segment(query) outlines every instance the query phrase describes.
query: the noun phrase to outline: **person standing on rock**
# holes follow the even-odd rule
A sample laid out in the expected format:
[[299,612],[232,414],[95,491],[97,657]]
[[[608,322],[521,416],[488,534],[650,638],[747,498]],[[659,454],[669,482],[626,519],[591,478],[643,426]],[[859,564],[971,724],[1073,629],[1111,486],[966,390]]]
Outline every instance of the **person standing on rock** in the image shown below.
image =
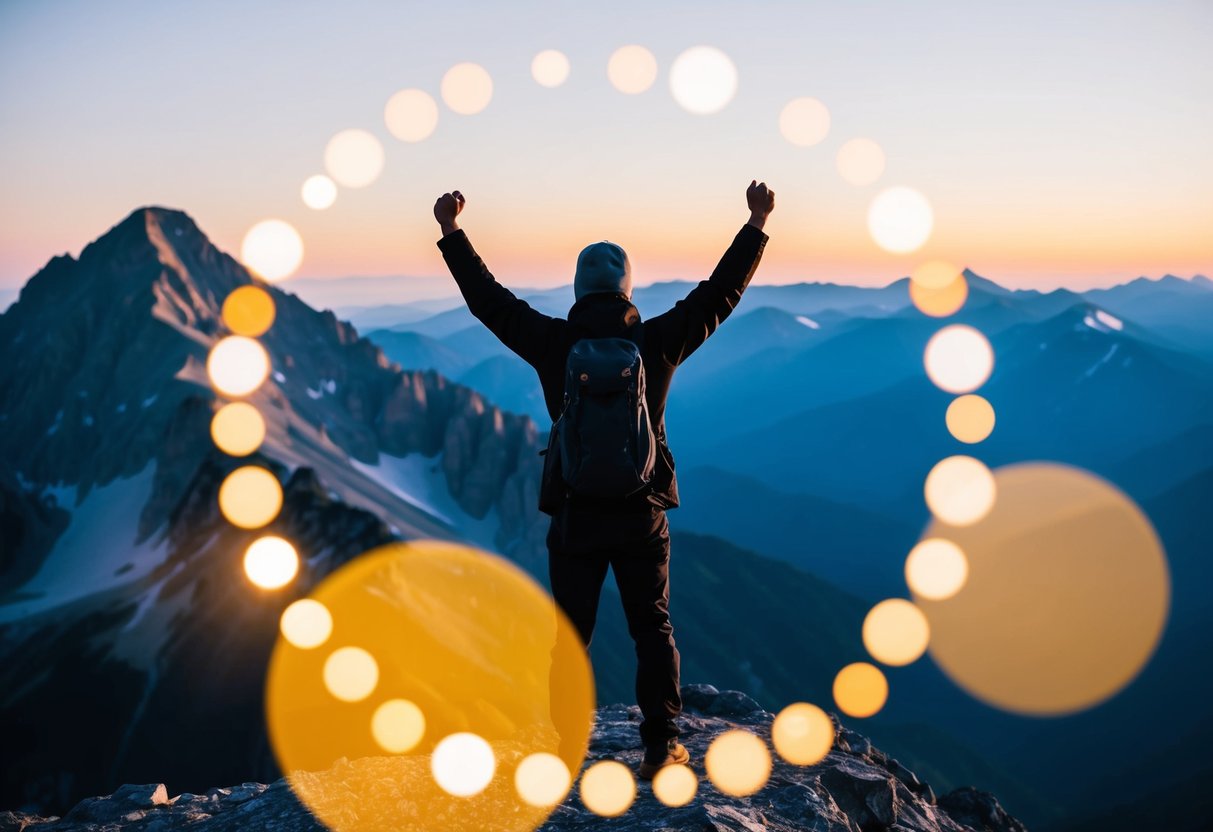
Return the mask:
[[[437,244],[472,314],[538,373],[553,428],[545,462],[539,509],[553,516],[546,539],[552,597],[575,626],[584,650],[591,643],[602,586],[609,566],[613,570],[637,656],[636,695],[643,719],[638,728],[645,750],[638,774],[650,780],[662,766],[689,761],[676,720],[681,712],[680,661],[669,613],[670,534],[666,511],[679,505],[674,459],[667,444],[664,414],[673,372],[719,327],[739,302],[759,263],[768,238],[762,229],[774,206],[774,191],[754,179],[745,192],[750,214],[712,273],[665,313],[644,321],[631,301],[632,275],[628,256],[619,245],[604,239],[585,247],[578,258],[573,285],[575,300],[565,320],[542,314],[496,281],[456,221],[467,200],[458,190],[442,194],[433,207],[443,235]],[[552,673],[552,712],[558,730],[572,718],[560,715],[560,673]],[[561,756],[573,769],[584,757],[585,749],[561,748]]]

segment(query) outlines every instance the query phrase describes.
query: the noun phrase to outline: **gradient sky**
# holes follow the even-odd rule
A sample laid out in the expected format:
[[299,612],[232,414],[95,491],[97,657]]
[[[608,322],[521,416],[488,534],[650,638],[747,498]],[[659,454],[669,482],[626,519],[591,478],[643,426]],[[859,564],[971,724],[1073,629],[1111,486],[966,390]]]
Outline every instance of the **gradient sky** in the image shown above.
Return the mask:
[[[302,232],[307,252],[298,276],[445,275],[431,206],[443,191],[459,188],[469,200],[460,222],[498,277],[507,284],[530,287],[568,283],[580,248],[610,238],[629,251],[636,283],[705,277],[748,215],[743,191],[753,177],[770,183],[778,202],[758,283],[830,280],[883,286],[930,256],[950,259],[1010,286],[1086,288],[1144,275],[1213,273],[1213,4],[1206,0],[983,3],[955,2],[482,2],[92,2],[0,0],[0,289],[18,287],[57,252],[74,254],[140,205],[155,204],[186,210],[219,247],[237,256],[245,230],[264,217],[285,218]],[[323,170],[323,148],[334,133],[349,126],[370,129],[386,143],[386,171],[367,189],[343,189],[332,209],[312,212],[298,197],[302,180]],[[737,97],[714,116],[688,113],[670,95],[667,70],[680,52],[697,45],[713,45],[730,55],[740,75]],[[922,250],[897,256],[879,250],[866,231],[866,207],[882,187],[914,186],[933,203],[936,230]],[[439,128],[419,145],[397,141],[385,128],[382,109],[389,95],[405,87],[423,88],[440,102]],[[461,116],[442,105],[438,83],[461,60],[481,63],[495,81],[492,101],[481,114]],[[820,98],[833,116],[829,137],[810,149],[789,144],[777,128],[782,106],[799,95]],[[606,79],[606,62],[616,47],[646,45],[659,59],[658,81],[642,95],[620,94]],[[884,176],[870,187],[848,186],[833,165],[838,146],[859,135],[878,141],[889,159]],[[543,88],[530,77],[531,58],[548,47],[565,52],[573,68],[564,86]]]

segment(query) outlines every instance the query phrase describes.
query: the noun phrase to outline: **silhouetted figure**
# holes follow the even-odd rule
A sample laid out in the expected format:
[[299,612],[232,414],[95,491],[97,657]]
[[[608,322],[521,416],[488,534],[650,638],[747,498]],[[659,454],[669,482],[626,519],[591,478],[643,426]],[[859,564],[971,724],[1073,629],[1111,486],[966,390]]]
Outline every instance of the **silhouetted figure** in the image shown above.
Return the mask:
[[[647,486],[623,498],[590,497],[545,479],[540,508],[553,516],[547,538],[552,595],[576,628],[586,649],[592,638],[602,585],[609,565],[614,572],[638,660],[636,695],[643,717],[639,731],[646,750],[639,775],[649,780],[665,764],[686,762],[690,757],[681,742],[675,718],[681,713],[679,661],[668,610],[670,541],[666,511],[679,505],[674,461],[666,440],[664,412],[673,371],[705,341],[737,306],[757,267],[769,236],[761,230],[774,207],[774,191],[753,180],[745,193],[751,214],[711,274],[666,312],[645,322],[631,301],[632,277],[628,257],[620,246],[605,240],[588,245],[579,255],[574,282],[575,301],[566,320],[545,316],[496,281],[455,221],[466,201],[458,190],[442,195],[433,208],[444,235],[437,244],[473,315],[538,372],[550,418],[556,423],[564,409],[570,352],[580,340],[616,337],[636,344],[643,364],[644,400],[656,449]],[[552,709],[558,730],[561,725],[559,675],[553,672]],[[561,755],[572,767],[583,757],[584,749],[561,749]],[[553,662],[570,645],[557,645]]]

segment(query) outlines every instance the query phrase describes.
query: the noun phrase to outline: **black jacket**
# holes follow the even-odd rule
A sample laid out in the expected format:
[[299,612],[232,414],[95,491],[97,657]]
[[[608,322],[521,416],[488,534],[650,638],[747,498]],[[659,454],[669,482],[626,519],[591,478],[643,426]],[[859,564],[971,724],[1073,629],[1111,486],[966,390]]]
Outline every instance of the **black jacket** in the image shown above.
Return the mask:
[[437,244],[472,314],[489,328],[507,347],[537,370],[550,417],[555,423],[563,402],[566,357],[573,343],[584,337],[625,336],[640,344],[646,379],[646,401],[660,446],[651,500],[664,508],[675,508],[679,503],[674,461],[666,440],[665,404],[675,368],[689,357],[736,308],[758,265],[769,235],[748,223],[741,228],[709,278],[698,283],[685,297],[659,316],[643,322],[636,307],[621,293],[593,293],[584,296],[571,307],[567,320],[544,315],[496,281],[461,229],[443,237]]

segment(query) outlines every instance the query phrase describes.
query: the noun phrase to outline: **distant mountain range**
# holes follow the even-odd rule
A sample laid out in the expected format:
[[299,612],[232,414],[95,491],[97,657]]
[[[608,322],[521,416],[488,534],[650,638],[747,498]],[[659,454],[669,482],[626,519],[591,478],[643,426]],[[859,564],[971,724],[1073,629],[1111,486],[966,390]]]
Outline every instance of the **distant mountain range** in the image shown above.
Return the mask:
[[[7,725],[0,805],[57,811],[125,782],[171,781],[175,790],[275,777],[262,725],[261,684],[280,609],[341,564],[383,541],[427,537],[464,540],[509,557],[546,583],[546,519],[534,506],[547,424],[531,369],[506,352],[466,311],[435,297],[409,308],[360,311],[379,328],[367,338],[345,321],[271,285],[279,317],[264,338],[274,373],[252,400],[269,419],[269,437],[255,459],[278,473],[288,498],[274,529],[295,541],[306,564],[298,583],[277,596],[256,592],[245,581],[238,562],[253,535],[229,527],[217,514],[214,491],[235,462],[212,448],[207,427],[217,403],[203,369],[209,347],[223,334],[219,306],[231,290],[254,279],[179,211],[150,206],[133,212],[75,257],[53,257],[0,320],[0,718]],[[909,309],[904,279],[879,290],[823,284],[751,288],[736,313],[676,376],[668,418],[685,504],[671,514],[675,551],[673,614],[685,677],[748,691],[770,710],[797,698],[829,704],[832,675],[842,664],[864,658],[859,626],[871,600],[905,592],[899,565],[928,518],[920,496],[925,465],[958,447],[941,426],[947,399],[922,376],[921,347],[939,324]],[[987,391],[1000,416],[994,436],[975,451],[990,463],[1036,457],[1079,459],[1141,499],[1167,545],[1176,584],[1173,625],[1146,674],[1114,701],[1077,717],[1037,722],[991,711],[956,689],[928,660],[889,673],[894,696],[863,731],[942,790],[969,783],[990,790],[1035,829],[1095,821],[1100,801],[1154,799],[1163,784],[1146,759],[1209,772],[1199,746],[1208,717],[1209,674],[1195,671],[1213,626],[1204,598],[1210,532],[1203,506],[1213,473],[1209,362],[1195,326],[1159,324],[1178,311],[1137,286],[1132,300],[1158,316],[1145,321],[1113,308],[1110,298],[1007,290],[970,273],[971,298],[956,319],[979,325],[995,342],[996,368]],[[631,701],[635,655],[609,581],[592,652],[601,703]],[[692,285],[671,282],[637,290],[641,312],[655,315]],[[1172,752],[1166,736],[1125,722],[1160,708],[1186,740]],[[1208,281],[1160,282],[1174,305],[1202,308]],[[567,311],[567,287],[533,297],[551,315]],[[1142,762],[1123,760],[1110,747],[1130,735]],[[1089,746],[1082,771],[1066,769],[1075,742]]]

